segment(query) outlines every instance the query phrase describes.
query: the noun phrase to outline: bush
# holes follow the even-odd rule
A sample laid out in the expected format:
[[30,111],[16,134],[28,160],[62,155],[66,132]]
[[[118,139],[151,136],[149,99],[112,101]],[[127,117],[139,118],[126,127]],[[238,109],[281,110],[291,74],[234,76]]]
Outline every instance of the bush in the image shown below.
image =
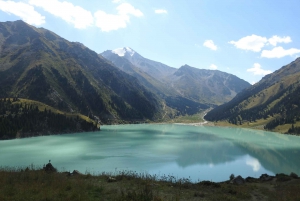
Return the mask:
[[233,174],[230,175],[230,180],[233,180],[235,177],[235,175]]

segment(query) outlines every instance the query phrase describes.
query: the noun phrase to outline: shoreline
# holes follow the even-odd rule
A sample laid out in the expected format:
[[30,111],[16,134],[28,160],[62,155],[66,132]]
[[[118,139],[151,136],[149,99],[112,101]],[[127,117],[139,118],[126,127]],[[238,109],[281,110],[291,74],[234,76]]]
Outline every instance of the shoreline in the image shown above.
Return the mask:
[[[190,123],[185,123],[187,122],[182,123],[166,122],[159,122],[143,123],[144,124],[172,124],[177,125],[196,126],[204,126],[215,127],[234,128],[240,128],[249,129],[258,130],[280,134],[287,135],[296,136],[300,136],[299,134],[284,133],[275,131],[265,130],[260,128],[254,127],[244,127],[232,125],[216,125],[215,122],[206,121],[206,119],[204,122]],[[15,138],[4,138],[6,139],[0,138],[0,141],[13,140],[17,139],[21,139],[37,137],[49,136],[56,135],[60,135],[77,133],[92,132],[102,131],[101,130],[100,128],[99,130],[89,131],[77,131],[73,132],[67,131],[69,132],[55,133],[51,133],[47,132],[40,134],[42,133],[40,133],[36,135],[32,135],[28,134],[24,136],[18,136]],[[132,124],[128,123],[130,124],[104,124],[100,126],[122,125],[138,125],[136,124]]]

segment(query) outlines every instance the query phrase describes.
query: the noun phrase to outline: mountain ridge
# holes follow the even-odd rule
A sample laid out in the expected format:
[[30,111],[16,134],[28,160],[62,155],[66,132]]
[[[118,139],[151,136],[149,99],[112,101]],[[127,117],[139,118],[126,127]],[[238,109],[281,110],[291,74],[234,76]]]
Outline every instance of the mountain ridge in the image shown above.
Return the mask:
[[168,109],[170,118],[179,115],[184,115],[189,114],[189,115],[197,113],[208,108],[206,105],[181,97],[179,93],[171,87],[164,82],[164,80],[157,79],[141,69],[132,64],[129,60],[122,56],[119,56],[111,51],[106,51],[102,53],[103,58],[104,57],[120,69],[125,72],[135,77],[149,90],[156,94],[165,102]]
[[[188,65],[184,65],[177,70],[171,78],[173,80],[177,80],[177,83],[171,83],[177,88],[183,92],[181,93],[187,92],[183,89],[188,88],[193,88],[192,92],[185,94],[193,100],[201,100],[205,103],[211,103],[219,105],[232,99],[237,93],[250,86],[250,84],[234,75],[217,70],[199,69]],[[206,98],[207,95],[210,98]],[[183,81],[183,83],[180,82]]]
[[46,29],[33,27],[22,21],[0,23],[0,39],[1,43],[0,50],[1,54],[0,61],[0,91],[2,96],[9,97],[18,96],[44,102],[50,105],[61,109],[70,111],[75,110],[86,115],[90,113],[100,118],[104,122],[121,119],[139,119],[143,120],[150,119],[156,119],[160,116],[162,105],[153,93],[148,91],[138,82],[136,78],[123,72],[102,58],[95,52],[89,49],[80,43],[69,42],[52,32]]
[[160,62],[154,61],[146,58],[142,56],[131,48],[127,47],[123,47],[125,48],[120,48],[113,50],[109,50],[113,53],[123,51],[122,57],[126,58],[129,61],[135,66],[141,69],[145,72],[152,76],[163,80],[165,77],[170,75],[175,72],[176,69],[173,67],[171,67]]
[[[119,48],[115,50],[108,50],[100,54],[122,70],[130,74],[132,70],[126,69],[123,67],[131,65],[133,69],[135,67],[150,76],[152,80],[163,84],[164,86],[159,89],[168,88],[168,90],[164,89],[164,91],[169,91],[168,95],[180,97],[196,102],[210,106],[219,105],[230,100],[239,92],[250,85],[249,83],[235,76],[218,70],[214,71],[214,70],[201,69],[185,65],[177,69],[172,67],[167,66],[164,64],[147,59],[140,55],[131,48],[126,47],[124,48]],[[146,63],[150,60],[153,69],[161,68],[172,69],[171,71],[160,76],[157,75],[158,70],[154,73],[140,64]],[[137,59],[131,59],[135,57]],[[123,60],[127,58],[127,61]],[[132,64],[128,64],[129,61]],[[215,82],[219,82],[216,85]]]
[[299,122],[300,118],[299,113],[300,104],[299,100],[300,94],[299,92],[300,88],[300,60],[298,57],[296,60],[286,65],[274,72],[264,77],[257,83],[241,92],[237,96],[227,103],[216,108],[208,113],[205,117],[207,120],[214,121],[228,121],[229,123],[242,125],[246,123],[250,124],[257,121],[265,122],[262,125],[265,129],[280,132],[290,132],[288,131],[295,123],[295,126],[300,126]]

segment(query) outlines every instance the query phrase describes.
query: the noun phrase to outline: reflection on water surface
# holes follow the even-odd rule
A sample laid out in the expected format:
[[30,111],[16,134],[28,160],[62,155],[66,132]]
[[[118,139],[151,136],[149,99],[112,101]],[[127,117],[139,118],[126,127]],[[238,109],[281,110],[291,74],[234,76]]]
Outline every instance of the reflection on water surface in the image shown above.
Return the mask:
[[222,181],[228,179],[230,174],[258,177],[265,172],[269,174],[294,172],[300,175],[300,137],[284,135],[256,130],[233,128],[175,125],[170,124],[160,125],[146,124],[142,125],[131,125],[101,126],[102,132],[72,134],[21,139],[0,142],[0,166],[26,166],[31,164],[42,165],[51,159],[53,165],[62,170],[71,170],[76,169],[82,172],[88,171],[93,173],[110,172],[117,170],[131,170],[161,175],[172,175],[180,178],[189,177],[194,181],[203,180]]

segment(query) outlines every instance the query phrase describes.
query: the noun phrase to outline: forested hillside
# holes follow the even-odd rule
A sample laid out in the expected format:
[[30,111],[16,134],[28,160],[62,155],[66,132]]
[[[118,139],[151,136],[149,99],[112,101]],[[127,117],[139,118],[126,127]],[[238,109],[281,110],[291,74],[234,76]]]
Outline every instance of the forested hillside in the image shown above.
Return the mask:
[[47,135],[51,134],[76,132],[89,131],[94,131],[99,130],[99,128],[96,121],[92,121],[87,119],[83,119],[82,116],[75,115],[69,116],[57,112],[47,108],[41,104],[44,108],[42,111],[42,108],[32,102],[21,101],[17,98],[9,99],[3,98],[5,99],[0,99],[0,139],[9,139],[26,137],[33,136]]
[[287,130],[288,133],[298,133],[298,129],[300,118],[300,58],[290,64],[285,66],[273,73],[264,77],[260,82],[238,94],[233,100],[210,111],[205,117],[207,120],[214,121],[227,121],[232,124],[242,125],[262,120],[266,123],[263,125],[266,130],[273,130],[282,125],[288,125],[290,129]]
[[157,96],[140,84],[136,78],[123,72],[97,54],[80,43],[70,42],[60,37],[54,33],[45,29],[31,26],[22,21],[0,23],[0,95],[2,98],[15,97],[37,100],[67,112],[78,112],[100,120],[104,123],[120,122],[124,121],[138,121],[155,120],[160,119],[165,112],[163,109],[163,105]]

